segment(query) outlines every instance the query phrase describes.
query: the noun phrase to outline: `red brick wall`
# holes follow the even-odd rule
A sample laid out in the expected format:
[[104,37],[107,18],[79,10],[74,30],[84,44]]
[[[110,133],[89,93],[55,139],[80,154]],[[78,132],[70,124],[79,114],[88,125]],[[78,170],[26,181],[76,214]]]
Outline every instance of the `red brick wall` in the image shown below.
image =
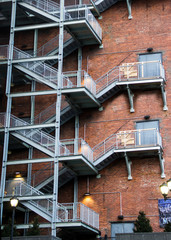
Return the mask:
[[[133,19],[128,21],[128,14],[126,2],[119,2],[109,9],[102,13],[102,20],[98,20],[103,30],[103,48],[99,48],[97,45],[83,47],[83,67],[95,80],[112,68],[124,62],[134,62],[138,61],[138,54],[147,52],[147,47],[152,47],[154,52],[162,52],[163,60],[163,64],[165,69],[167,82],[166,87],[168,107],[169,111],[162,111],[163,104],[160,90],[134,90],[134,103],[135,113],[130,113],[130,109],[127,92],[120,93],[103,103],[103,112],[93,109],[84,110],[80,117],[80,137],[84,138],[89,144],[92,147],[119,130],[131,130],[135,128],[136,121],[143,121],[145,115],[150,115],[150,119],[158,119],[163,142],[165,165],[165,171],[167,179],[170,178],[171,160],[170,140],[171,132],[170,116],[171,100],[171,62],[169,30],[170,22],[170,12],[171,8],[169,0],[160,1],[158,0],[146,0],[144,1],[136,0],[132,2],[132,11]],[[128,181],[125,160],[121,158],[113,162],[107,167],[100,171],[101,177],[99,180],[94,176],[90,176],[90,191],[92,194],[89,199],[85,199],[83,195],[86,191],[86,185],[87,181],[86,177],[79,177],[79,200],[100,214],[100,228],[103,237],[106,231],[110,237],[110,221],[117,221],[117,216],[121,214],[120,195],[122,199],[122,208],[124,217],[123,221],[135,221],[139,211],[144,211],[150,219],[154,231],[162,231],[159,226],[157,199],[162,197],[159,191],[159,185],[164,181],[160,177],[160,167],[158,157],[143,158],[139,157],[131,158],[132,164],[132,174],[133,180]],[[73,201],[73,182],[71,182],[59,190],[59,198],[60,202],[69,202]],[[55,100],[53,96],[36,97],[36,114],[43,108],[52,104]],[[74,138],[74,121],[72,120],[61,127],[61,139],[68,138]],[[64,71],[73,70],[77,70],[77,51],[64,60]],[[40,31],[39,38],[44,41],[55,35],[57,31],[54,28],[53,31]],[[19,47],[23,45],[22,36],[16,36],[16,45]],[[33,36],[31,33],[26,42],[28,47],[33,46]],[[25,109],[24,116],[29,116],[30,104],[27,111]],[[40,165],[34,165],[33,171],[39,169]],[[45,89],[45,87],[37,84],[37,89]],[[40,153],[37,151],[35,156],[41,157]],[[13,103],[18,107],[18,99]],[[13,109],[13,113],[17,114],[18,110]],[[14,171],[14,169],[9,168],[10,173]],[[23,106],[20,111],[25,108],[22,102]],[[24,167],[22,171],[27,171]],[[15,156],[18,159],[17,153]]]

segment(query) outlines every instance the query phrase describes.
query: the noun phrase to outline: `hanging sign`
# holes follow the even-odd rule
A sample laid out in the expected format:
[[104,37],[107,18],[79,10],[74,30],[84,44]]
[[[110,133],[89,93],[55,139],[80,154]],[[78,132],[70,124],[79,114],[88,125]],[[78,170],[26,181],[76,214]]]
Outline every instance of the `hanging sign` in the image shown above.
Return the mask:
[[169,222],[171,222],[171,199],[163,200],[165,199],[159,199],[158,202],[159,213],[159,217],[160,227],[164,227],[165,224]]

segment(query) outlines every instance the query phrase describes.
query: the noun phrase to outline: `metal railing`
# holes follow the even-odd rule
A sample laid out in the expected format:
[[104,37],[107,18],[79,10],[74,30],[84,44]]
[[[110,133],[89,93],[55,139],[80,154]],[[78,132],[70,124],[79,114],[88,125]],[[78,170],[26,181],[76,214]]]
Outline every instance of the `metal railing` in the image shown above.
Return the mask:
[[70,222],[81,221],[97,229],[99,229],[99,214],[94,211],[83,204],[81,203],[62,203],[62,204],[68,211],[68,221]]
[[[61,140],[61,144],[62,143],[66,146],[69,151],[68,152],[67,156],[73,155],[77,155],[81,154],[85,157],[91,162],[93,162],[93,152],[89,145],[82,139],[80,138],[76,139],[67,139]],[[61,156],[64,154],[60,153]]]
[[[53,152],[55,152],[55,138],[51,135],[44,132],[40,130],[34,129],[24,129],[22,130],[18,130],[17,133],[32,141]],[[30,125],[29,123],[24,121],[24,120],[18,118],[11,114],[10,119],[10,127],[14,127]],[[69,151],[67,148],[64,144],[60,143],[60,150],[61,154],[66,155],[70,154],[69,153]],[[1,121],[5,121],[5,117],[6,115],[5,113],[1,113],[0,115],[0,119],[4,119]]]
[[141,62],[127,63],[123,63],[122,65],[114,67],[109,71],[98,79],[96,81],[97,94],[111,84],[115,82],[129,81],[138,80],[160,78],[165,78],[165,74],[163,64],[159,61],[149,61],[147,62]]
[[[39,124],[45,122],[51,118],[56,115],[56,102],[54,103],[40,112],[39,114],[35,116],[34,121],[35,124]],[[68,102],[63,98],[61,104],[61,112],[65,110],[66,108],[70,106]]]
[[[47,42],[43,45],[36,51],[38,57],[39,56],[44,56],[49,54],[59,47],[59,35],[56,36]],[[68,33],[66,32],[68,31],[64,31],[64,40],[63,38],[64,45],[68,40],[72,39],[71,35]]]
[[64,79],[62,88],[69,88],[86,87],[92,94],[96,95],[96,84],[95,82],[87,72],[83,70],[79,71],[76,71],[64,72],[64,75],[67,76],[68,76],[69,80],[68,82],[67,79]]
[[0,113],[0,128],[1,128],[5,127],[6,115],[5,113]]
[[9,53],[9,45],[0,45],[0,61],[3,61],[8,59]]
[[[44,81],[51,82],[57,85],[58,81],[58,70],[49,65],[44,63],[45,62],[34,62],[34,60],[31,62],[19,62],[18,64],[35,73],[42,77]],[[33,56],[15,47],[14,46],[13,54],[13,58],[14,60],[23,59],[28,59],[33,58]],[[2,45],[4,46],[0,46],[0,56],[3,56],[3,58],[7,58],[8,56],[8,45]],[[63,81],[69,81],[70,80],[63,75]],[[7,55],[4,55],[5,54]]]
[[82,5],[86,5],[84,4],[88,5],[91,4],[90,1],[91,0],[82,0],[81,3],[81,5],[79,0],[65,0],[65,6],[69,6],[72,7],[76,5],[80,5],[81,6]]
[[[34,62],[23,62],[18,64],[20,65],[39,75],[44,78],[44,80],[55,83],[57,86],[58,76],[58,71],[54,68],[49,65],[42,62],[36,62],[32,61]],[[33,58],[33,56],[20,50],[15,47],[14,48],[14,53],[13,58],[16,59],[20,59]]]
[[71,8],[70,6],[66,6],[64,11],[69,13],[67,16],[65,13],[64,21],[79,20],[85,20],[89,23],[93,30],[98,36],[101,40],[102,38],[102,30],[99,24],[96,19],[86,5],[81,5],[81,7],[80,9],[80,5],[75,5],[71,12]]
[[92,149],[93,151],[93,157],[94,161],[101,157],[113,149],[120,149],[131,148],[146,147],[161,146],[162,148],[162,141],[161,136],[158,130],[153,128],[151,129],[141,129],[137,130],[121,131],[116,134],[113,134],[98,144]]
[[[18,196],[43,196],[44,194],[40,191],[38,190],[26,183],[21,181],[15,188],[15,195]],[[29,202],[38,208],[38,209],[43,211],[51,215],[52,217],[53,206],[53,202],[49,199],[42,199],[38,200],[31,200],[27,201]],[[57,204],[57,210],[56,217],[57,215],[57,220],[61,222],[62,221],[66,221],[68,218],[68,212],[66,208],[62,204],[58,203]]]
[[49,0],[22,0],[24,2],[37,8],[50,14],[54,15],[58,18],[60,18],[60,5],[57,3],[53,1]]

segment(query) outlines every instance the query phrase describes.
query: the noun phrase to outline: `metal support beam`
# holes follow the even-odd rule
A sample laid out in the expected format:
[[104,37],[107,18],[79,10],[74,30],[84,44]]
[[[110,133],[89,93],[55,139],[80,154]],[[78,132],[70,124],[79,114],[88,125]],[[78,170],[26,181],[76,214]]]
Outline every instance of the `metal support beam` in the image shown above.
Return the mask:
[[78,196],[78,179],[76,176],[74,179],[74,210],[73,215],[74,213],[74,219],[77,219],[77,210]]
[[60,57],[57,55],[48,55],[50,56],[45,56],[37,57],[27,58],[15,59],[11,62],[14,64],[18,63],[31,62],[39,61],[43,61],[57,59]]
[[128,180],[132,180],[131,171],[131,166],[132,162],[130,161],[129,160],[129,159],[126,152],[125,151],[124,155],[126,163],[128,174]]
[[158,151],[160,164],[161,172],[161,178],[165,178],[166,177],[164,171],[164,160],[161,150]]
[[14,93],[9,95],[9,96],[14,98],[15,97],[23,97],[32,96],[36,96],[47,95],[56,94],[56,90],[49,90],[45,91],[42,91],[28,92]]
[[59,145],[60,137],[60,118],[61,100],[62,96],[61,95],[61,89],[63,78],[62,79],[63,59],[63,48],[64,28],[64,24],[63,26],[64,18],[64,0],[60,0],[60,14],[59,33],[59,49],[58,68],[58,85],[57,92],[56,111],[56,116],[55,135],[55,146],[54,165],[54,175],[53,194],[53,210],[52,214],[51,231],[51,235],[56,237],[56,223],[58,219],[57,212],[58,194],[59,174],[59,160],[58,156],[60,155],[60,143]]
[[75,117],[75,137],[74,152],[77,153],[78,153],[78,145],[79,131],[79,115],[78,115],[76,116]]
[[127,86],[127,90],[129,99],[130,106],[130,110],[131,114],[133,112],[135,112],[133,104],[133,99],[134,95],[128,85]]
[[166,111],[168,110],[167,104],[166,95],[165,88],[163,83],[161,83],[161,89],[163,102],[164,107],[163,105],[163,110]]
[[59,26],[59,23],[47,23],[43,24],[31,25],[25,26],[15,27],[15,31],[17,32],[18,31],[27,31],[37,29],[51,28]]
[[131,0],[126,0],[128,9],[128,15],[129,13],[128,19],[131,20],[133,18],[131,12]]
[[100,13],[93,0],[90,0],[90,1],[94,8],[98,16],[99,17],[100,17]]
[[14,30],[16,19],[16,8],[17,2],[16,0],[12,0],[11,5],[12,3],[11,14],[11,20],[10,33],[9,44],[8,63],[7,73],[6,86],[7,103],[6,114],[5,130],[4,141],[3,151],[2,166],[1,179],[0,198],[0,203],[1,207],[0,214],[0,225],[2,225],[3,207],[3,201],[5,189],[6,173],[6,166],[8,155],[9,134],[10,118],[11,110],[11,106],[12,100],[10,96],[9,98],[10,90],[12,75],[12,62],[13,58],[14,38],[14,34],[15,34]]
[[82,48],[80,48],[82,47],[78,48],[78,65],[77,80],[77,86],[81,87],[81,77],[82,63]]
[[40,128],[41,130],[41,128],[54,127],[55,125],[55,123],[42,123],[44,124],[30,125],[25,125],[17,127],[11,127],[10,126],[9,131],[15,132],[13,131],[18,131],[32,129],[36,129]]

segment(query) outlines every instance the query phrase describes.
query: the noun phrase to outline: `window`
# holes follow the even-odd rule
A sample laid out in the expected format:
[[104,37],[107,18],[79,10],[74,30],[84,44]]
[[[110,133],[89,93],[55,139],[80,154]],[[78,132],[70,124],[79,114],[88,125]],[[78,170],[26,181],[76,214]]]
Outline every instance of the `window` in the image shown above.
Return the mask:
[[[144,63],[140,65],[140,77],[146,78],[151,77],[155,77],[160,76],[160,65],[157,61],[163,62],[162,61],[162,57],[161,53],[156,53],[152,54],[145,54],[139,55],[139,62],[143,62]],[[150,63],[145,63],[148,62]]]
[[134,225],[134,223],[130,222],[126,223],[112,223],[111,226],[111,240],[115,240],[116,238],[116,234],[119,233],[133,233]]
[[[136,129],[139,130],[143,130],[139,132],[138,132],[136,136],[136,144],[139,145],[153,145],[157,143],[157,133],[155,129],[159,130],[159,121],[157,120],[152,120],[154,121],[149,121],[137,122],[136,125]],[[151,129],[153,130],[148,130]]]

